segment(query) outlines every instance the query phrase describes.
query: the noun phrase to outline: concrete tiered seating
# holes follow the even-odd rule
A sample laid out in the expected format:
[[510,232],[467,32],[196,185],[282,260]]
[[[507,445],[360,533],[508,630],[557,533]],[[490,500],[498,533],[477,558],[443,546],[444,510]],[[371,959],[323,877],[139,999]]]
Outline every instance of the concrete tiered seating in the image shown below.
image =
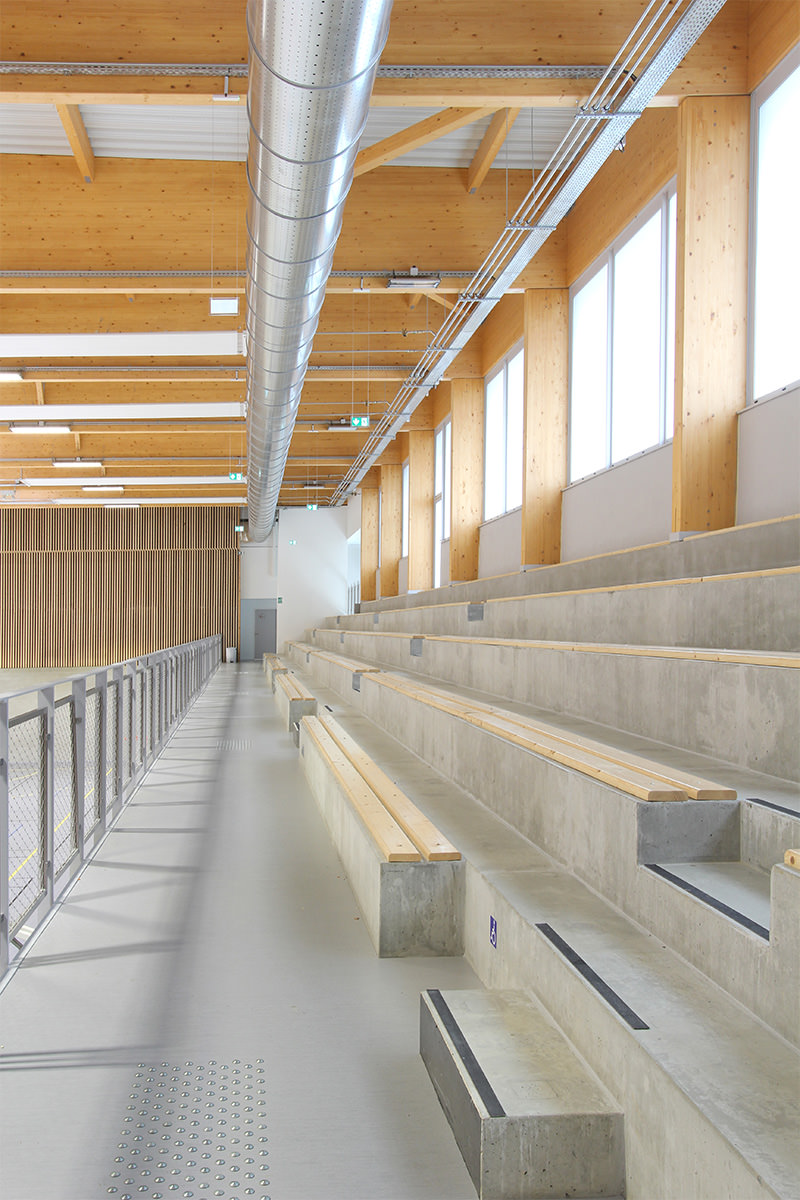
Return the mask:
[[331,619],[338,628],[426,634],[576,641],[578,632],[582,641],[605,643],[684,646],[774,652],[796,651],[800,645],[800,567],[787,567],[756,572],[576,589],[530,595],[491,598],[484,602],[434,604],[424,607],[387,609]]
[[[612,1129],[623,1113],[626,1192],[707,1199],[710,1194],[768,1197],[794,1195],[800,1118],[800,873],[789,852],[800,836],[797,778],[799,572],[789,556],[747,555],[733,531],[718,554],[738,552],[713,578],[675,577],[676,546],[665,547],[651,577],[616,586],[612,562],[591,562],[595,585],[587,592],[581,569],[544,568],[559,589],[504,598],[493,581],[477,581],[456,605],[380,602],[375,611],[334,619],[289,650],[293,663],[366,752],[465,855],[464,953],[489,992],[442,996],[461,1036],[453,1040],[433,999],[423,996],[421,1048],[480,1195],[614,1194],[615,1135],[605,1142],[606,1158],[575,1116],[592,1113]],[[588,1139],[579,1159],[609,1172],[603,1180],[560,1176],[561,1153],[585,1133]],[[570,1045],[587,1073],[562,1107],[542,1097],[573,1079]],[[568,1057],[548,1059],[540,1022],[555,1023],[568,1044]],[[492,1115],[466,1064],[476,1062],[505,1115]],[[655,547],[625,560],[639,569],[659,558]],[[593,1087],[611,1102],[595,1109],[586,1097]],[[783,541],[799,527],[788,520],[775,526]],[[503,1057],[511,1033],[525,1052]]]
[[[362,699],[350,689],[346,703],[325,686],[312,681],[321,709],[330,709],[363,749],[461,851],[465,861],[464,954],[493,995],[496,989],[519,991],[545,1009],[612,1101],[609,1111],[624,1111],[627,1190],[647,1194],[657,1178],[663,1195],[708,1200],[710,1180],[731,1195],[765,1198],[793,1194],[796,1166],[795,1128],[800,1117],[796,1051],[660,940],[653,937],[467,792],[434,771],[352,706]],[[540,1101],[548,1085],[563,1101],[561,1116],[585,1113],[585,1093],[558,1091],[562,1067],[548,1062],[542,1046],[543,1058],[507,1081],[512,1091],[524,1092],[538,1075],[544,1086],[529,1091],[528,1118],[548,1116]],[[678,813],[694,802],[661,804],[631,801],[652,813]],[[800,873],[782,865],[779,885],[800,884]],[[562,1146],[569,1146],[575,1127],[566,1119],[562,1125]],[[478,1041],[473,1050],[498,1080]],[[515,1196],[542,1194],[517,1190]]]
[[537,593],[613,586],[662,580],[724,575],[797,565],[800,548],[800,516],[795,515],[722,530],[687,536],[677,540],[603,554],[553,565],[524,567],[514,573],[447,585],[435,590],[418,592],[361,603],[362,613],[451,602],[483,602],[494,597],[522,596]]
[[468,688],[483,688],[505,698],[594,721],[778,777],[797,780],[800,770],[796,730],[800,729],[800,654],[774,654],[688,648],[427,635],[315,628],[310,634],[314,647],[366,659],[385,668],[402,670]]

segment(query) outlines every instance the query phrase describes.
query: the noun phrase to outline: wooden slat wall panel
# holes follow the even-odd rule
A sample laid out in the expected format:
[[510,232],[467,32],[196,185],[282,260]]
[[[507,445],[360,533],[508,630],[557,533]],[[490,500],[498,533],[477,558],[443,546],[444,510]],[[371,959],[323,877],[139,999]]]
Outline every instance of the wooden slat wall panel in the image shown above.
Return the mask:
[[222,634],[223,646],[239,644],[239,574],[235,508],[228,506],[166,507],[131,509],[72,508],[50,509],[17,508],[0,511],[0,668],[19,668],[96,665],[118,661],[215,634]]

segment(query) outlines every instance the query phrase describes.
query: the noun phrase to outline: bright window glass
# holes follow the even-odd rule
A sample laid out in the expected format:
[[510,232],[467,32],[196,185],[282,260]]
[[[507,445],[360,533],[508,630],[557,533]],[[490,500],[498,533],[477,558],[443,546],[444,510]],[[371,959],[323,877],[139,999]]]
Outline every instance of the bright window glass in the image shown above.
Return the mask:
[[518,349],[508,356],[485,381],[484,490],[484,519],[489,520],[522,504],[523,457],[524,371],[524,350]]
[[502,370],[487,381],[485,396],[485,429],[484,458],[485,474],[484,503],[484,518],[488,520],[504,511],[505,424],[504,417],[504,375]]
[[800,234],[798,230],[798,206],[800,202],[800,153],[797,148],[798,130],[800,126],[800,67],[797,67],[757,105],[756,136],[755,263],[753,291],[753,398],[758,399],[775,392],[800,379],[800,339],[798,332],[797,282],[800,277]]
[[676,192],[672,185],[620,236],[571,291],[570,420],[569,424],[570,480],[579,479],[671,439],[674,425]]
[[572,307],[572,339],[570,437],[570,475],[573,480],[592,473],[607,465],[606,431],[608,418],[607,407],[607,342],[608,266],[603,266],[574,297]]
[[450,537],[451,471],[451,422],[449,418],[436,430],[434,445],[434,587],[441,587],[441,570],[442,542]]
[[401,557],[407,557],[409,552],[409,495],[410,473],[409,462],[407,461],[403,464],[402,471],[402,534]]
[[616,254],[614,260],[613,356],[611,430],[611,462],[617,462],[658,443],[660,426],[661,358],[661,306],[662,214],[660,208]]

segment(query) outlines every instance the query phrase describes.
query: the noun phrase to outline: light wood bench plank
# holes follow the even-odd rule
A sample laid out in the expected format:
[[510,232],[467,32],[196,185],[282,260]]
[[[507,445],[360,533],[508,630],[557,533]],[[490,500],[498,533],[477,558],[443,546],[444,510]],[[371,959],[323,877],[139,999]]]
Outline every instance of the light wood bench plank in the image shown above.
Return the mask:
[[393,782],[346,731],[331,716],[321,716],[319,720],[381,802],[420,851],[427,861],[459,861],[462,855],[440,832],[434,825]]
[[422,857],[420,853],[348,759],[317,717],[303,717],[304,727],[327,762],[330,769],[345,791],[353,807],[360,817],[380,851],[389,862],[420,862]]

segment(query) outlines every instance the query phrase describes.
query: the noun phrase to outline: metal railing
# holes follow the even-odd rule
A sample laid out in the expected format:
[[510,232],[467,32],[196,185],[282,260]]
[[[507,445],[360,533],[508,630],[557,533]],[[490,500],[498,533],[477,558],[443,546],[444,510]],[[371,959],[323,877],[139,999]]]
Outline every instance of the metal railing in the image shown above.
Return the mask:
[[221,636],[216,636],[101,668],[46,686],[0,698],[0,975],[81,867],[132,794],[188,708],[221,662]]

